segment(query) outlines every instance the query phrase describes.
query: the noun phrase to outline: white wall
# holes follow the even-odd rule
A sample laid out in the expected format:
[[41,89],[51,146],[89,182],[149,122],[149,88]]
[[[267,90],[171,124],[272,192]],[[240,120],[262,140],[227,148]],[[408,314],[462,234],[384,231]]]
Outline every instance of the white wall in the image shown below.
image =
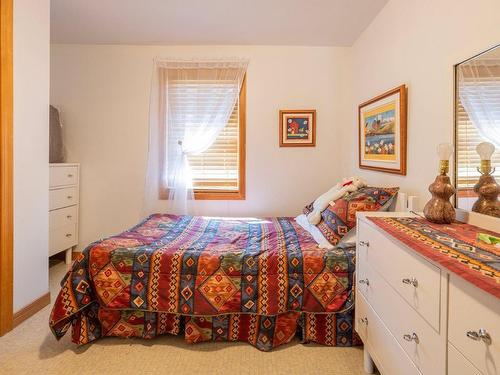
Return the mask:
[[[374,184],[395,185],[412,194],[420,196],[420,203],[422,207],[431,195],[426,190],[437,174],[436,146],[442,142],[453,142],[453,115],[454,65],[500,42],[500,0],[463,1],[451,0],[421,0],[417,1],[391,0],[381,11],[352,47],[351,94],[351,103],[348,107],[348,125],[343,128],[342,137],[345,141],[343,150],[344,174],[355,173],[362,175]],[[359,104],[403,83],[408,85],[408,161],[406,178],[385,173],[360,170],[358,164],[357,108]]]
[[[332,185],[341,176],[339,163],[344,161],[338,151],[341,141],[337,135],[344,123],[341,109],[347,105],[345,90],[348,66],[348,49],[326,47],[216,46],[114,46],[92,45],[51,45],[51,103],[60,109],[65,128],[68,161],[81,163],[80,245],[84,246],[97,239],[123,230],[137,223],[141,216],[143,188],[147,153],[148,102],[153,58],[157,56],[179,58],[237,56],[250,58],[247,81],[247,198],[243,201],[199,201],[199,214],[232,216],[245,215],[296,215],[302,207]],[[317,146],[313,148],[278,148],[278,110],[315,108],[317,112]]]
[[49,54],[50,4],[49,0],[14,0],[14,7],[14,141],[14,311],[17,311],[48,292],[48,113],[49,91]]
[[[248,74],[247,99],[247,199],[243,201],[212,201],[200,203],[200,213],[208,215],[294,215],[308,202],[342,176],[360,174],[372,185],[397,185],[410,194],[419,195],[421,207],[430,196],[426,189],[437,173],[435,150],[438,143],[453,140],[453,65],[500,42],[500,2],[496,0],[467,1],[447,0],[391,0],[351,48],[250,46],[186,46],[182,47],[140,46],[52,45],[51,102],[60,108],[65,126],[69,161],[82,163],[80,231],[80,245],[123,230],[136,223],[141,216],[143,183],[146,160],[148,101],[152,62],[154,56],[187,58],[191,57],[244,56],[251,58]],[[406,177],[358,169],[357,105],[402,83],[408,85],[408,161]],[[317,148],[278,148],[278,109],[303,107],[318,109]]]

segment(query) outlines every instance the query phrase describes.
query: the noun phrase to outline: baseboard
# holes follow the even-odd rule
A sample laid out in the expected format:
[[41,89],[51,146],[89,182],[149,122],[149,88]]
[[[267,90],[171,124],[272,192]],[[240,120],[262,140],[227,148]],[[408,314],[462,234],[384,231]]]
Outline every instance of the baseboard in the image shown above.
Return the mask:
[[13,318],[13,327],[17,326],[35,314],[46,306],[50,304],[50,291],[18,311],[14,313]]

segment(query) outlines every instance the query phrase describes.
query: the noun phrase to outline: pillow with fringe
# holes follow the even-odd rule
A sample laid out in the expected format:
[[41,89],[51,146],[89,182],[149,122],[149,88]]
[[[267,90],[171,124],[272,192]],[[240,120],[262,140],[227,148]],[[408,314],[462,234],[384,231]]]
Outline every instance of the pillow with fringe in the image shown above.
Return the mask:
[[[356,212],[361,211],[379,211],[386,210],[393,201],[399,191],[398,187],[385,188],[377,187],[364,187],[341,198],[336,200],[333,205],[329,205],[321,214],[322,219],[316,226],[326,239],[329,242],[333,245],[337,245],[345,235],[356,226]],[[304,208],[304,214],[308,214],[312,209],[312,203]]]

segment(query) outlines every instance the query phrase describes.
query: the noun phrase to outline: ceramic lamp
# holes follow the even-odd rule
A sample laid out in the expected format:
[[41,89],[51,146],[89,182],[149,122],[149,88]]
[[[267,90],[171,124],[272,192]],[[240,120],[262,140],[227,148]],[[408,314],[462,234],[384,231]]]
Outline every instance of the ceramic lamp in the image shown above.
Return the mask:
[[482,142],[476,146],[476,151],[480,157],[481,161],[480,167],[479,169],[482,175],[483,174],[490,174],[491,170],[491,158],[495,150],[495,146],[491,143],[487,142]]
[[482,142],[475,148],[481,160],[478,170],[481,174],[478,183],[474,186],[474,190],[478,196],[478,200],[473,205],[472,210],[476,212],[496,217],[500,217],[500,202],[498,199],[500,192],[500,187],[496,182],[492,174],[495,170],[491,168],[491,158],[495,150],[494,144],[487,142]]
[[429,186],[429,190],[432,195],[432,197],[426,204],[424,208],[424,214],[427,219],[428,220],[435,223],[448,224],[455,220],[455,210],[449,199],[455,192],[455,190],[451,183],[449,176],[447,176],[449,169],[449,159],[454,151],[453,146],[449,143],[440,143],[437,148],[437,152],[439,159],[439,174],[433,183]]

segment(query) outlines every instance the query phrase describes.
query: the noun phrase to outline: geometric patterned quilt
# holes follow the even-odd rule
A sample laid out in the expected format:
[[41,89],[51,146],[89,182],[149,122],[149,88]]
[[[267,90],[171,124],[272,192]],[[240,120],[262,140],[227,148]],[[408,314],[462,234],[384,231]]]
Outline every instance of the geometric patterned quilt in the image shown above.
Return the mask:
[[352,328],[354,256],[354,249],[320,249],[312,237],[291,218],[245,219],[215,218],[154,214],[133,228],[118,235],[93,243],[83,251],[61,283],[61,289],[54,304],[49,324],[55,336],[60,339],[71,326],[73,342],[84,344],[102,336],[137,336],[148,338],[164,333],[180,333],[181,329],[189,342],[205,341],[209,338],[231,340],[237,338],[249,342],[263,350],[267,350],[291,339],[297,330],[301,331],[304,341],[315,341],[331,345],[350,345],[358,343]]
[[435,224],[419,217],[408,217],[404,218],[392,217],[368,217],[374,224],[422,255],[440,264],[452,272],[500,299],[500,249],[494,245],[479,241],[477,237],[478,233],[487,233],[500,238],[500,234],[477,227],[473,225],[457,222],[449,224]]

